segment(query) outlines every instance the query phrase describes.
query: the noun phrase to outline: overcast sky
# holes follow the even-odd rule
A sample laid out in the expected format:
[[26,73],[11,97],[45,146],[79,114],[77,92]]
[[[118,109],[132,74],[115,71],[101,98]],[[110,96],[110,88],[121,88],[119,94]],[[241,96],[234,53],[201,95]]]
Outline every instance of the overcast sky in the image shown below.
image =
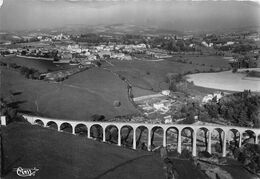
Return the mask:
[[125,23],[130,24],[158,26],[169,29],[180,30],[206,29],[211,28],[229,28],[245,26],[257,26],[260,22],[260,7],[249,3],[214,2],[210,3],[168,2],[155,2],[155,0],[146,1],[142,0],[126,0],[117,2],[96,0],[5,0],[0,10],[0,30],[14,30],[61,27],[70,24],[82,24],[87,25]]

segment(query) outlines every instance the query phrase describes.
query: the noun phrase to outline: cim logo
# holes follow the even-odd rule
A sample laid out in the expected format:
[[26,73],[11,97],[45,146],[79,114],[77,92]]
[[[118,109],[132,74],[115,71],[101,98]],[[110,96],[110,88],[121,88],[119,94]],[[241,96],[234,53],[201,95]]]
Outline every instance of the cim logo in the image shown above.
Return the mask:
[[26,177],[35,176],[36,172],[40,170],[35,167],[33,168],[25,168],[19,167],[15,170],[17,174],[17,175],[21,177]]

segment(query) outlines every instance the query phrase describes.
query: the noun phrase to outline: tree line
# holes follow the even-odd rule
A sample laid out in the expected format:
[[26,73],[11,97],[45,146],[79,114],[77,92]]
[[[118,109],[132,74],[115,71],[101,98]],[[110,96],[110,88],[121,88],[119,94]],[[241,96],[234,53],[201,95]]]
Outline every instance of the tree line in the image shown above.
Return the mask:
[[14,69],[19,71],[21,75],[23,75],[25,78],[30,79],[39,79],[41,74],[37,69],[31,68],[24,66],[17,65],[16,63],[10,63],[0,62],[0,66],[2,66],[6,67],[10,69]]
[[174,114],[173,117],[184,117],[187,119],[183,122],[192,124],[196,121],[195,117],[196,115],[198,120],[206,122],[222,122],[227,124],[239,126],[244,127],[251,127],[260,128],[260,96],[256,94],[250,93],[252,92],[248,90],[243,91],[245,92],[240,92],[228,95],[223,97],[218,101],[213,97],[212,101],[202,105],[197,101],[190,101],[186,104],[182,106],[180,111],[178,114]]

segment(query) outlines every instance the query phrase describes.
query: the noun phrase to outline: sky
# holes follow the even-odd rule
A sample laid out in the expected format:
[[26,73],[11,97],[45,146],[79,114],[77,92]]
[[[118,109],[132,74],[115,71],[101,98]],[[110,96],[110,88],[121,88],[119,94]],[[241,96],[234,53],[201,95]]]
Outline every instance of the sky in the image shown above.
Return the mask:
[[181,30],[187,30],[233,28],[249,26],[260,26],[260,0],[256,4],[245,2],[236,3],[234,2],[213,2],[193,3],[181,0],[174,2],[170,0],[5,0],[0,9],[0,30],[10,31],[14,30],[18,30],[61,27],[76,24],[81,24],[86,26],[102,24],[117,24],[119,23],[152,26],[160,27],[164,29]]

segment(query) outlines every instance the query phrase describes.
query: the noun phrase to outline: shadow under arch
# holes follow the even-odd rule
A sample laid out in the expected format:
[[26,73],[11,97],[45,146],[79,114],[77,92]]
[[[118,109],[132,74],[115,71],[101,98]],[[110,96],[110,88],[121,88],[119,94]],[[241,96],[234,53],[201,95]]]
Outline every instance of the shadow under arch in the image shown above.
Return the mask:
[[256,139],[256,135],[255,132],[249,129],[242,132],[242,139],[241,144],[243,145],[247,143],[255,144]]
[[164,129],[160,126],[154,126],[151,130],[151,150],[155,149],[161,146],[163,146],[163,135]]
[[126,147],[131,148],[132,148],[133,144],[133,127],[129,125],[125,125],[123,126],[122,126],[120,130],[121,136],[121,144]]
[[46,128],[47,127],[58,130],[58,126],[56,122],[52,121],[50,121],[46,124]]
[[212,137],[210,136],[209,135],[209,129],[208,129],[205,127],[200,127],[202,128],[198,128],[196,134],[196,145],[197,151],[198,153],[204,151],[209,151],[208,147],[209,137]]
[[148,128],[146,126],[140,125],[142,126],[138,126],[136,129],[136,147],[137,149],[146,150],[144,151],[148,150],[149,145],[148,142],[148,137],[149,139],[148,134],[149,136]]
[[212,130],[211,137],[211,141],[212,139],[211,145],[211,149],[212,153],[216,153],[220,154],[223,153],[224,139],[224,135],[227,135],[223,129],[219,128],[215,128]]
[[88,129],[86,125],[84,124],[77,124],[75,127],[75,134],[81,136],[87,136],[88,134]]
[[95,139],[100,141],[101,140],[103,139],[103,128],[102,126],[98,124],[95,124],[91,126],[89,130],[90,130],[90,136]]
[[173,126],[172,126],[166,129],[166,143],[167,149],[168,151],[172,151],[177,150],[178,141],[178,137],[179,129]]
[[233,148],[239,148],[240,137],[241,133],[236,129],[229,129],[228,132],[228,139],[229,149],[230,147]]
[[34,124],[38,125],[43,127],[44,125],[43,121],[39,119],[36,119],[34,122]]
[[181,131],[181,151],[183,151],[185,149],[190,150],[188,151],[192,152],[192,148],[193,146],[192,147],[193,139],[193,133],[195,132],[193,128],[189,127],[184,127]]
[[70,123],[66,122],[62,123],[60,126],[60,130],[65,132],[72,133],[73,129],[72,130],[72,125]]
[[105,128],[105,132],[106,142],[109,142],[114,144],[118,144],[118,132],[119,130],[117,126],[115,125],[111,125],[113,124],[109,125]]

